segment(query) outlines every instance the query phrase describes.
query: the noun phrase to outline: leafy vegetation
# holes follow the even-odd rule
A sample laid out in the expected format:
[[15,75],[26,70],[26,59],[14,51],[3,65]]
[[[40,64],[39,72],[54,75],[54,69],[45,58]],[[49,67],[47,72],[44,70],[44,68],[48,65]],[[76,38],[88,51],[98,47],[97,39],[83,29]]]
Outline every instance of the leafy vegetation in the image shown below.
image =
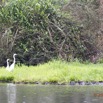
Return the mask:
[[[35,65],[41,63],[46,62],[55,58],[60,58],[64,60],[68,61],[72,60],[76,58],[83,60],[85,60],[90,59],[90,55],[96,55],[97,53],[97,49],[95,48],[93,38],[92,41],[88,42],[91,38],[87,35],[87,31],[84,36],[84,34],[85,28],[73,18],[72,19],[71,13],[65,13],[61,8],[69,1],[65,0],[62,2],[58,1],[60,0],[53,1],[55,0],[44,0],[46,1],[40,0],[9,0],[5,2],[0,6],[0,58],[0,65],[6,65],[6,62],[5,62],[7,58],[11,58],[13,53],[15,53],[19,54],[17,60],[19,62],[23,64],[30,65]],[[87,53],[92,51],[93,49],[93,53]]]
[[37,66],[32,66],[28,67],[24,65],[22,67],[16,66],[16,67],[13,72],[8,72],[3,66],[0,70],[0,81],[7,82],[15,82],[19,83],[17,82],[34,83],[47,83],[45,82],[54,83],[69,83],[71,81],[103,81],[103,68],[102,70],[103,64],[98,64],[86,63],[84,64],[77,61],[68,63],[64,61],[58,60],[54,60],[52,61],[51,61],[47,63],[41,65],[41,64]]

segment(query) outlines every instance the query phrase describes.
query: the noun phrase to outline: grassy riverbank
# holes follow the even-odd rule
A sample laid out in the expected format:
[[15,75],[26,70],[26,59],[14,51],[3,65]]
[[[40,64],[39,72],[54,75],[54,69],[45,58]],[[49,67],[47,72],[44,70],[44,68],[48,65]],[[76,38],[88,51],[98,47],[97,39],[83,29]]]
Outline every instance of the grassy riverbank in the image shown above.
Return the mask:
[[86,64],[82,64],[78,62],[72,62],[68,63],[63,61],[54,61],[56,60],[43,64],[36,66],[32,66],[28,67],[26,66],[22,66],[20,67],[16,66],[13,72],[8,72],[4,67],[0,68],[0,81],[5,82],[31,82],[29,83],[35,82],[46,83],[44,82],[63,83],[67,83],[71,81],[103,81],[103,64],[90,64],[92,63]]

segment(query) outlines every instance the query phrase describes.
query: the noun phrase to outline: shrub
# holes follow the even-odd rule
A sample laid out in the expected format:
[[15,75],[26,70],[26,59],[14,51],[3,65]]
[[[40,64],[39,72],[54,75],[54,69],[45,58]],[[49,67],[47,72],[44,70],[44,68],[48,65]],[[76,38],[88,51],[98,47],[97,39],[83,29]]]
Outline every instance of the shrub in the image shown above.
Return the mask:
[[0,46],[1,58],[5,59],[0,61],[3,66],[5,64],[4,60],[8,57],[12,58],[11,57],[11,56],[15,51],[18,55],[18,60],[20,63],[24,63],[28,65],[35,65],[39,63],[45,62],[51,59],[56,58],[62,58],[60,59],[68,60],[76,58],[84,59],[86,55],[85,55],[88,48],[85,44],[82,35],[81,35],[83,28],[80,26],[70,18],[61,13],[60,14],[60,10],[58,11],[50,0],[44,0],[46,1],[40,0],[10,0],[3,5],[0,10],[0,27],[1,31],[0,35],[1,39],[1,48]]

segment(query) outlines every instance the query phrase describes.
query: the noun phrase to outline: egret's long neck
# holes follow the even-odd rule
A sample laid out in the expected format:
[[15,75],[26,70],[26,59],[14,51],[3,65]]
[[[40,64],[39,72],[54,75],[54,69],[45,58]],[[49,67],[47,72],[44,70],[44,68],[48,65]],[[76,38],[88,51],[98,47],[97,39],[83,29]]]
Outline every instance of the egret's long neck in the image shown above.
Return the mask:
[[15,55],[13,56],[14,60],[13,63],[15,63]]
[[9,62],[7,60],[7,67],[9,67]]

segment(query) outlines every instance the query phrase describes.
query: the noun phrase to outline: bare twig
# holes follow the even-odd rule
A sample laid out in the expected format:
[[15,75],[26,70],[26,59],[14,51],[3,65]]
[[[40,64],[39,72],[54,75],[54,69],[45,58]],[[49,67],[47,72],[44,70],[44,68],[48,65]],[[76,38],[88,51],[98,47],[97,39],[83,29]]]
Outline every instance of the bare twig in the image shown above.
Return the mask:
[[62,35],[66,37],[66,35],[62,29],[54,23],[52,22],[49,23],[53,24],[62,34]]
[[49,34],[50,40],[53,44],[53,40],[52,35],[49,29],[49,26],[47,29]]
[[18,29],[17,29],[14,36],[13,40],[11,44],[10,50],[11,52],[14,45],[15,40],[18,32]]
[[66,34],[65,33],[59,26],[52,22],[49,22],[56,27],[61,33],[64,37],[64,39],[61,44],[59,48],[58,46],[59,52],[59,57],[62,58],[63,48],[63,47],[65,44],[66,38]]

